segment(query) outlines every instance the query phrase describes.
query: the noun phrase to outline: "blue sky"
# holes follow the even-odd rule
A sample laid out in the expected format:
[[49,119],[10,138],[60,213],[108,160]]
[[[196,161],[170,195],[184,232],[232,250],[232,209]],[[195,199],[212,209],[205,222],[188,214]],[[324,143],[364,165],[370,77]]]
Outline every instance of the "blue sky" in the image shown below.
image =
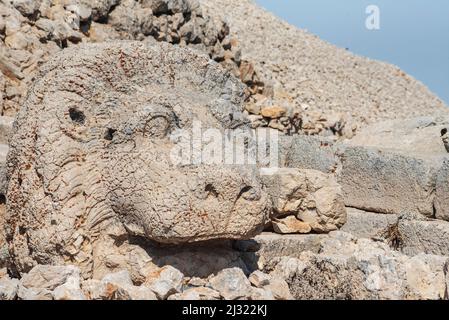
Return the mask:
[[[449,105],[449,0],[346,0],[342,1],[330,0],[255,0],[262,6],[292,24],[309,31],[338,46],[347,48],[354,53],[394,64],[421,81]],[[367,5],[377,5],[380,10],[380,30],[368,30],[365,26],[365,21],[368,16],[365,12]]]

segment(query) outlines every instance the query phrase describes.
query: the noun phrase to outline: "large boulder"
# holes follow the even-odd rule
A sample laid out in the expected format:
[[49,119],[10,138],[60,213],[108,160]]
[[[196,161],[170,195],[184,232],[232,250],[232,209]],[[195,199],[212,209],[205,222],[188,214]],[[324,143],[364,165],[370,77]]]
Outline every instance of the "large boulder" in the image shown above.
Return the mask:
[[[438,173],[441,169],[444,160],[448,158],[448,153],[443,136],[449,125],[449,119],[445,117],[422,117],[417,119],[388,121],[368,126],[349,141],[343,144],[339,152],[341,160],[341,168],[338,179],[342,186],[346,205],[373,212],[401,214],[406,213],[418,213],[430,217],[434,216],[435,193]],[[440,189],[444,189],[444,183],[442,183]],[[440,179],[444,180],[444,173]]]
[[220,132],[238,127],[244,130],[248,128],[241,113],[243,98],[243,85],[213,61],[191,50],[179,48],[163,43],[153,45],[134,42],[117,42],[109,44],[86,45],[63,51],[42,68],[15,123],[8,161],[9,187],[6,219],[12,263],[19,272],[28,270],[37,263],[62,264],[66,261],[74,261],[93,271],[92,257],[106,249],[98,244],[112,232],[116,236],[136,236],[163,243],[175,244],[216,239],[244,239],[256,235],[268,222],[271,201],[259,182],[257,166],[219,165],[197,164],[191,158],[187,165],[176,162],[172,153],[179,147],[179,134],[191,133],[195,121],[199,121],[203,127],[216,129]]
[[433,214],[436,174],[440,165],[439,161],[421,159],[411,156],[402,155],[391,151],[385,151],[381,149],[358,146],[354,147],[350,146],[345,148],[342,159],[342,170],[338,176],[338,180],[342,187],[346,205],[368,211],[392,214],[398,214],[406,212],[420,213],[429,217]]
[[398,215],[377,213],[373,212],[368,212],[361,210],[353,208],[347,208],[347,221],[345,225],[340,230],[349,233],[359,238],[382,238],[387,234],[389,229],[398,224]]
[[423,218],[404,215],[400,217],[397,229],[401,250],[408,255],[415,255],[421,253],[449,256],[449,222],[445,221]]

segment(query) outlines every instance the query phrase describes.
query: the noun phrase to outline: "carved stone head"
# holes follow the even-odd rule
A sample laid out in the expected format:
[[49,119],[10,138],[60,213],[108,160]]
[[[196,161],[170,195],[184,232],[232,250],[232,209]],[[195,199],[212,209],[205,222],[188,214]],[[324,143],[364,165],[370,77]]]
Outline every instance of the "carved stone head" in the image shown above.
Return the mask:
[[8,239],[12,258],[18,270],[27,270],[35,264],[64,263],[80,264],[90,261],[95,249],[95,242],[111,225],[118,226],[130,234],[159,242],[176,244],[214,239],[233,239],[248,238],[259,232],[268,219],[270,206],[267,194],[261,188],[256,167],[230,165],[174,164],[170,155],[177,142],[172,137],[177,130],[190,130],[194,121],[199,121],[206,128],[228,129],[245,128],[246,124],[240,112],[243,95],[242,85],[212,61],[191,51],[166,44],[150,44],[131,42],[112,43],[81,46],[61,52],[42,68],[15,123],[8,163],[9,184],[7,209]]

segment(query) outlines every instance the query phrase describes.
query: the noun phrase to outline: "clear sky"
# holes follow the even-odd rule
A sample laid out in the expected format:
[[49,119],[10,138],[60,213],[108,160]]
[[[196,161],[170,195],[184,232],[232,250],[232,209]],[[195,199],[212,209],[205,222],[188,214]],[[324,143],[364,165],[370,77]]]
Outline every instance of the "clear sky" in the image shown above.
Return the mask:
[[[449,0],[331,0],[255,0],[262,6],[290,23],[319,36],[323,39],[343,48],[347,48],[354,53],[394,64],[421,81],[449,105]],[[380,30],[368,30],[365,26],[365,22],[368,16],[365,12],[368,5],[377,5],[380,10]]]

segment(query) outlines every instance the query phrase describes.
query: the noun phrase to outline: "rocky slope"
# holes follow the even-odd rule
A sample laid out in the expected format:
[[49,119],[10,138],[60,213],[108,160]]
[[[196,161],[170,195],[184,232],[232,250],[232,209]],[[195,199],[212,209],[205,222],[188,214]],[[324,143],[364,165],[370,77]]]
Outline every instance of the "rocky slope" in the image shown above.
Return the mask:
[[305,31],[292,26],[256,5],[253,0],[201,0],[202,5],[210,15],[222,18],[229,24],[231,32],[240,42],[243,58],[254,62],[257,73],[265,84],[274,86],[274,104],[299,106],[304,111],[303,126],[306,132],[315,133],[322,131],[324,127],[330,127],[334,130],[344,130],[346,136],[351,136],[351,130],[363,124],[388,119],[401,119],[439,113],[449,114],[449,110],[445,104],[428,90],[425,86],[394,66],[385,63],[374,61],[354,55],[344,49],[336,47]]

